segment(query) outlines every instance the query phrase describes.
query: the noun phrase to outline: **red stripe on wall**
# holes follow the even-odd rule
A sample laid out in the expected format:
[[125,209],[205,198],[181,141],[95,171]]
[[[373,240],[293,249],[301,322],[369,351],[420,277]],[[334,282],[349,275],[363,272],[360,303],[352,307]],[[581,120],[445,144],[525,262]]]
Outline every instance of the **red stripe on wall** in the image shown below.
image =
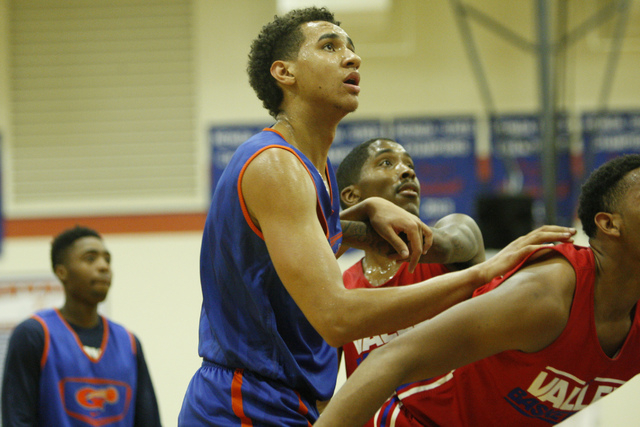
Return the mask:
[[80,225],[92,228],[102,234],[119,233],[181,232],[194,231],[203,231],[207,213],[180,213],[176,214],[135,215],[115,216],[77,217],[53,218],[21,219],[5,219],[5,237],[54,236],[65,229]]

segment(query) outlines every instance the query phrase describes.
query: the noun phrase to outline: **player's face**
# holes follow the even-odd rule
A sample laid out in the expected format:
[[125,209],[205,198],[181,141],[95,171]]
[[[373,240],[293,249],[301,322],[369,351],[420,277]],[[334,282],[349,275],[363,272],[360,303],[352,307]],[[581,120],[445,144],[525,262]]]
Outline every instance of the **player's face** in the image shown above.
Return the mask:
[[355,111],[358,106],[358,98],[360,77],[358,71],[361,61],[360,57],[356,53],[352,42],[345,31],[340,27],[325,21],[306,22],[300,27],[306,39],[301,46],[296,59],[291,70],[296,79],[298,94],[321,113],[325,112],[338,111],[344,114]]
[[67,298],[85,304],[93,305],[103,301],[107,296],[111,283],[112,278],[110,253],[106,249],[102,240],[92,236],[77,239],[67,252],[65,264],[56,271],[59,277],[64,284]]
[[395,142],[379,140],[369,145],[369,157],[362,168],[360,181],[357,185],[361,195],[361,200],[374,196],[378,196],[390,201],[411,213],[419,216],[420,198],[420,188],[419,181],[415,173],[413,160],[403,147]]

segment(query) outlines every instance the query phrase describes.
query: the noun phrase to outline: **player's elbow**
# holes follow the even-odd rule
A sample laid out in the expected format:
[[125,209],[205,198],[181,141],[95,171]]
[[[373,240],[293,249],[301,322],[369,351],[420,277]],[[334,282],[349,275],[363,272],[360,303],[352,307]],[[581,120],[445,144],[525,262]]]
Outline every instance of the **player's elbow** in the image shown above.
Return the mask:
[[349,328],[345,326],[343,322],[337,321],[339,322],[332,322],[320,331],[319,332],[325,341],[332,347],[339,348],[352,341],[351,337],[352,333],[350,333]]
[[320,321],[316,328],[318,332],[329,345],[338,348],[358,338],[357,333],[358,327],[353,310],[345,309],[339,309],[327,315],[324,320]]

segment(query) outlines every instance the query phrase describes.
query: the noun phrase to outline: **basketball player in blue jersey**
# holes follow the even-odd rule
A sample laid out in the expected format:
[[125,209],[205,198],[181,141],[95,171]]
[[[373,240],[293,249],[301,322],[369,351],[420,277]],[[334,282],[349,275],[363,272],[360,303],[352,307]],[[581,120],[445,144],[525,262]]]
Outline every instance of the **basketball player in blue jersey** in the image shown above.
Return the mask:
[[82,227],[76,227],[60,233],[53,241],[51,250],[52,268],[64,287],[65,301],[61,309],[46,309],[38,312],[17,326],[10,338],[3,379],[2,396],[2,425],[14,427],[40,426],[63,427],[98,426],[161,426],[156,397],[139,340],[123,327],[98,314],[96,306],[106,298],[111,282],[110,254],[107,250],[100,235],[94,230]]
[[[199,353],[204,361],[188,386],[178,421],[179,426],[310,426],[318,417],[317,401],[329,400],[335,387],[338,364],[336,348],[359,338],[411,326],[433,315],[432,302],[447,300],[452,304],[470,296],[473,290],[511,265],[533,247],[528,246],[496,260],[483,269],[429,286],[418,285],[399,289],[345,289],[336,256],[342,246],[366,247],[374,244],[382,253],[395,248],[397,260],[410,260],[411,271],[432,243],[431,231],[419,218],[383,199],[372,197],[341,213],[336,179],[327,156],[339,121],[358,106],[361,61],[349,37],[327,9],[310,8],[293,11],[266,24],[250,49],[248,70],[251,85],[276,123],[240,145],[217,183],[204,230],[201,252],[201,282],[203,297],[200,321]],[[543,241],[560,239],[557,232]],[[400,237],[405,233],[408,243]]]

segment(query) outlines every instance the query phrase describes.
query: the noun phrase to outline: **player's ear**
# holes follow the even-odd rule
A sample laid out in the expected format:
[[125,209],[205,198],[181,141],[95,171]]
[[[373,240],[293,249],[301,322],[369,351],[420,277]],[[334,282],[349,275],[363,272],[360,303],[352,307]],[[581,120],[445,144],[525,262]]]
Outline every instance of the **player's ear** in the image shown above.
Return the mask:
[[293,63],[289,61],[278,60],[273,62],[270,71],[271,74],[277,82],[286,85],[292,85],[295,81],[294,68],[295,68]]
[[57,264],[54,269],[54,272],[57,278],[63,283],[64,283],[67,277],[68,273],[67,268],[62,264]]
[[620,236],[620,227],[622,219],[620,215],[616,213],[600,212],[595,215],[594,221],[597,227],[604,233],[611,236]]
[[360,191],[357,187],[353,185],[349,185],[342,190],[340,194],[341,199],[344,204],[350,207],[356,204],[361,201],[361,195]]

